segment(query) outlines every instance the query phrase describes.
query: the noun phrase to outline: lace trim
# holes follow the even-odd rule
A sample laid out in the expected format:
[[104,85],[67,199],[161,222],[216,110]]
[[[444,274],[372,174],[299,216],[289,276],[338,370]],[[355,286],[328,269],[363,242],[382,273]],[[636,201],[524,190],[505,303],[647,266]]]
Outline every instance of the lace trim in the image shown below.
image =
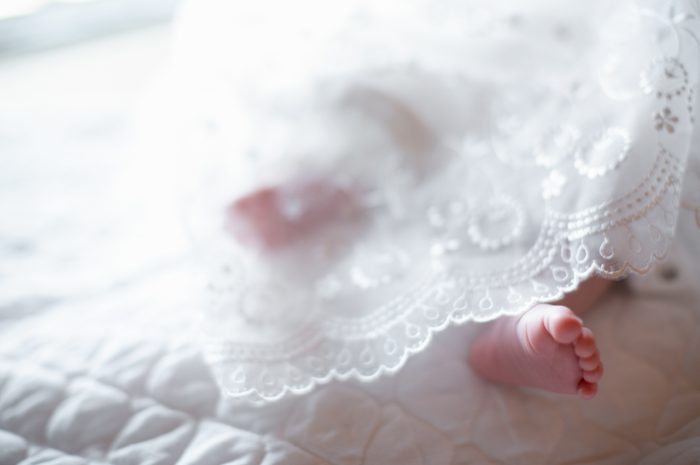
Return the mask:
[[[336,318],[320,319],[289,338],[274,345],[260,345],[208,340],[204,341],[205,353],[225,391],[230,395],[256,402],[277,400],[288,394],[302,394],[333,379],[344,380],[350,378],[371,381],[384,374],[391,374],[400,369],[409,357],[427,347],[434,334],[453,324],[463,324],[469,321],[486,321],[501,315],[517,314],[538,303],[554,301],[575,290],[582,281],[594,274],[618,280],[631,273],[644,274],[665,256],[673,236],[680,204],[694,212],[700,228],[700,205],[681,200],[681,185],[684,171],[685,157],[680,158],[667,148],[673,144],[679,153],[687,153],[687,144],[678,137],[680,125],[692,127],[695,89],[689,86],[687,69],[682,65],[684,84],[673,96],[658,91],[659,108],[652,116],[657,135],[658,153],[647,175],[635,188],[621,196],[590,208],[570,214],[547,210],[537,240],[526,254],[505,270],[477,275],[455,268],[419,282],[412,292],[400,296],[370,314],[358,319]],[[676,98],[687,102],[688,117],[682,121],[679,105],[669,103]],[[700,11],[690,10],[685,19],[698,20]],[[676,58],[662,58],[657,63],[680,63]]]
[[[624,205],[627,216],[596,225],[585,234],[579,229],[569,230],[563,218],[578,217],[549,213],[535,247],[522,261],[527,271],[520,273],[520,280],[502,288],[468,286],[470,278],[454,273],[438,276],[418,290],[395,300],[387,306],[357,321],[349,320],[325,322],[323,328],[309,328],[295,337],[273,347],[264,347],[226,342],[209,342],[206,346],[207,358],[215,367],[224,388],[231,395],[256,400],[273,401],[289,393],[301,394],[333,379],[356,378],[367,382],[400,369],[410,355],[425,348],[434,334],[452,324],[493,319],[495,314],[510,315],[520,313],[535,304],[560,299],[594,273],[612,279],[619,279],[632,272],[644,274],[658,261],[664,258],[673,235],[680,196],[680,168],[678,160],[662,147],[647,181],[615,203],[622,205],[638,191],[657,192],[645,204]],[[621,255],[631,256],[635,259],[615,263],[615,257]],[[508,302],[509,306],[495,309],[496,302]],[[657,173],[665,172],[665,177],[653,177]],[[372,334],[383,336],[372,338]]]

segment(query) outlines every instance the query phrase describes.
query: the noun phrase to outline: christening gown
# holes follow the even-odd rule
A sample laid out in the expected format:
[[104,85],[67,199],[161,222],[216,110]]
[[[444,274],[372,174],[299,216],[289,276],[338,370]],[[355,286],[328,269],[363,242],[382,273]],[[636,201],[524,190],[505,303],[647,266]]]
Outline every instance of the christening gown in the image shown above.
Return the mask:
[[[700,0],[575,1],[389,0],[314,0],[242,2],[200,0],[186,4],[176,35],[176,66],[181,94],[183,151],[201,162],[190,206],[191,228],[209,275],[208,300],[202,321],[204,351],[223,389],[230,395],[263,403],[306,392],[332,380],[359,379],[367,382],[399,370],[411,355],[422,351],[449,325],[487,321],[561,298],[593,274],[613,279],[647,271],[666,256],[679,214],[693,214],[700,227],[700,139],[694,125],[698,120],[697,96],[700,61]],[[226,226],[228,207],[241,195],[281,185],[284,213],[292,221],[313,203],[327,202],[333,220],[284,247],[254,247],[237,240]],[[324,187],[311,194],[299,194],[293,186],[300,178]],[[334,191],[352,197],[352,209],[335,202]]]

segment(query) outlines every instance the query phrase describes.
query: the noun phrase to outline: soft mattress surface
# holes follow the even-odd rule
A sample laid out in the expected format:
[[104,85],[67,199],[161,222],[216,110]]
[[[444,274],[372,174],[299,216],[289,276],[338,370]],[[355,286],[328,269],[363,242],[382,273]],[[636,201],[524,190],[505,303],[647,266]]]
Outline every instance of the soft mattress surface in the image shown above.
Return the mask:
[[[105,57],[98,45],[65,51],[61,71],[76,79],[69,84],[54,83],[50,93],[78,84],[85,94],[71,92],[71,98],[44,100],[37,89],[31,102],[21,97],[28,74],[34,75],[31,59],[0,71],[0,121],[5,141],[0,152],[0,212],[4,219],[0,233],[0,465],[111,463],[116,464],[268,464],[406,465],[413,464],[503,464],[690,465],[700,460],[700,252],[681,241],[665,265],[647,276],[617,286],[587,318],[598,339],[607,372],[597,398],[591,402],[486,383],[473,374],[465,361],[469,343],[478,326],[462,326],[440,334],[428,351],[411,359],[397,375],[372,384],[334,383],[305,396],[262,407],[228,401],[218,389],[200,355],[196,339],[198,275],[187,266],[187,245],[177,234],[164,198],[145,198],[133,173],[150,173],[141,161],[132,163],[124,148],[134,135],[128,119],[130,96],[163,38],[163,31],[112,39],[111,46],[122,53]],[[98,75],[84,76],[71,70],[91,62]],[[698,237],[693,225],[681,225],[681,235]],[[42,123],[47,129],[41,139],[31,136]],[[74,118],[55,118],[70,112]]]

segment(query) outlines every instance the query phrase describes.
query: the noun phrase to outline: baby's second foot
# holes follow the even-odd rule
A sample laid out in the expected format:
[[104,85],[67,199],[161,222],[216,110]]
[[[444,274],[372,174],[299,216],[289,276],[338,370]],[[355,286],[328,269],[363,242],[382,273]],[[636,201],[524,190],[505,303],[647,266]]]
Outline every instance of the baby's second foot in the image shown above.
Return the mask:
[[226,210],[226,229],[243,244],[270,250],[279,249],[297,242],[307,236],[315,229],[350,216],[355,210],[355,199],[349,191],[319,179],[305,179],[292,181],[283,186],[263,188],[237,199]]
[[567,307],[547,305],[538,305],[518,316],[500,318],[477,339],[471,349],[470,361],[475,370],[482,376],[492,381],[538,388],[557,393],[576,394],[585,399],[593,398],[597,391],[597,383],[604,372],[592,333],[589,329],[583,327],[580,319]]

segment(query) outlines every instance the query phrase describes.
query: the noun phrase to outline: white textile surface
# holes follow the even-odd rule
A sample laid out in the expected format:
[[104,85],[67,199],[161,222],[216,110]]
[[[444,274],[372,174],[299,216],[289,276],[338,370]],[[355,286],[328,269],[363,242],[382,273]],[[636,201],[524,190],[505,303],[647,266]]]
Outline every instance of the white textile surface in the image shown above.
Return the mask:
[[[157,64],[163,31],[124,37],[91,46],[7,63],[0,71],[1,170],[0,285],[0,465],[79,465],[84,463],[210,465],[219,464],[454,465],[692,465],[700,455],[700,293],[698,286],[700,247],[676,250],[658,272],[618,288],[586,317],[598,337],[606,372],[598,397],[590,403],[571,398],[488,384],[474,375],[464,361],[469,342],[478,325],[450,328],[427,350],[411,359],[399,373],[372,384],[332,383],[307,396],[293,396],[271,405],[257,407],[223,398],[192,339],[199,279],[184,262],[186,243],[178,239],[177,224],[164,199],[145,199],[136,176],[148,161],[141,152],[134,172],[130,163],[128,115],[134,94]],[[694,224],[683,224],[682,237],[698,238]],[[54,78],[53,85],[32,87],[48,75]],[[74,90],[70,98],[55,98],[56,90]],[[94,73],[80,79],[87,63]]]
[[[699,179],[687,166],[698,163],[700,154],[689,149],[699,109],[696,103],[700,76],[700,4],[697,0],[621,1],[530,0],[526,1],[442,0],[439,7],[426,0],[325,2],[320,0],[247,3],[198,0],[186,4],[178,31],[174,74],[181,92],[173,93],[184,155],[196,164],[208,159],[212,165],[193,204],[193,229],[210,270],[212,303],[206,307],[207,356],[221,384],[231,396],[270,401],[305,392],[332,379],[372,380],[400,369],[408,358],[423,351],[446,327],[520,313],[538,302],[556,301],[594,273],[612,279],[648,271],[668,252],[681,203],[700,205],[700,186],[681,194],[681,187]],[[260,251],[237,242],[224,226],[226,213],[238,197],[269,188],[280,189],[280,215],[298,223],[313,203],[288,187],[304,177],[340,188],[357,205],[358,215],[307,235],[281,252]]]

